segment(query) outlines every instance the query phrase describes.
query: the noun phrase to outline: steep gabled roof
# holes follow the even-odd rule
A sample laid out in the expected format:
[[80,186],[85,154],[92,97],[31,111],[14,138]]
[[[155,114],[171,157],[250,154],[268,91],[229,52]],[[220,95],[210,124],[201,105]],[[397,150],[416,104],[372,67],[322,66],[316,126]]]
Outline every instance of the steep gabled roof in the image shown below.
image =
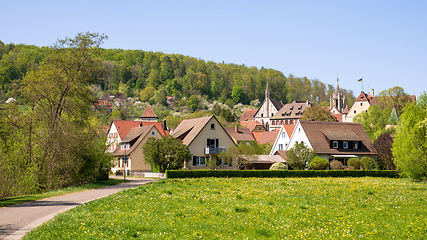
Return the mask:
[[[128,133],[124,139],[123,137],[122,143],[131,143],[130,149],[126,149],[126,155],[128,155],[134,151],[138,146],[140,143],[147,135],[149,133],[153,130],[151,129],[157,129],[156,127],[152,125],[147,125],[149,126],[138,127],[132,128]],[[120,148],[122,147],[117,147],[113,153],[111,154],[114,156],[121,156],[125,154],[125,151]]]
[[[361,124],[360,123],[338,122],[328,122],[306,121],[301,121],[299,122],[305,133],[312,147],[317,153],[322,154],[357,154],[376,155],[377,153],[373,145]],[[334,141],[334,140],[338,141],[342,140],[347,141],[358,141],[362,142],[361,149],[354,149],[349,147],[348,149],[337,149],[331,148],[330,141]]]
[[200,132],[206,125],[214,116],[209,116],[205,117],[192,119],[187,119],[182,121],[172,133],[171,135],[175,138],[182,139],[183,143],[188,146],[196,137]]
[[140,117],[141,118],[158,118],[154,113],[150,105],[149,104],[143,113]]
[[285,124],[284,126],[283,124],[284,130],[285,128],[286,133],[288,136],[290,138],[296,126],[296,125]]

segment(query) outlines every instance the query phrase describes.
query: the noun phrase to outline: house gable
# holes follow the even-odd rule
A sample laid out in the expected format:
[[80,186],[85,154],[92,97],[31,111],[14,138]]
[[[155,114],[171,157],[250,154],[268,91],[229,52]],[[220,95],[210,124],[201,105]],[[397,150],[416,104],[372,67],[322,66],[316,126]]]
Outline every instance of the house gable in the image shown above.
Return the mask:
[[282,125],[277,136],[275,141],[273,145],[269,155],[273,155],[277,151],[288,149],[287,148],[290,142],[290,138],[295,128],[295,125]]
[[296,125],[295,124],[295,129],[294,129],[290,138],[288,147],[284,150],[288,150],[292,148],[296,143],[300,143],[302,142],[306,145],[311,149],[313,149],[313,148],[307,135],[304,129],[301,125],[301,121],[298,121]]

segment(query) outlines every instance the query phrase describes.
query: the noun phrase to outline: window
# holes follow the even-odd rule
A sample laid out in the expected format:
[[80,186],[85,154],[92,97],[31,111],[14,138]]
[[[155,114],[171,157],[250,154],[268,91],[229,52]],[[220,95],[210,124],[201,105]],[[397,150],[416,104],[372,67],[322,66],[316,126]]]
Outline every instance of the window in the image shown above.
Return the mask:
[[360,106],[363,106],[363,103],[360,103]]
[[272,118],[274,114],[272,112],[271,116]]
[[354,114],[356,114],[356,110],[354,110]]
[[155,131],[152,131],[151,134],[153,136],[157,135],[156,134]]
[[333,141],[333,148],[338,148],[338,141]]
[[358,149],[358,142],[354,142],[354,146],[353,147],[354,149]]
[[283,150],[283,144],[279,144],[278,146],[278,150]]
[[211,130],[215,130],[215,124],[211,124]]
[[263,117],[263,113],[261,113],[261,117]]
[[284,132],[282,132],[282,138],[286,138],[286,133]]
[[121,148],[122,150],[126,149],[130,149],[130,144],[128,143],[123,143],[121,144]]
[[193,165],[196,166],[206,166],[206,161],[210,158],[203,156],[193,156]]
[[343,147],[344,149],[348,149],[348,142],[346,141],[343,142]]

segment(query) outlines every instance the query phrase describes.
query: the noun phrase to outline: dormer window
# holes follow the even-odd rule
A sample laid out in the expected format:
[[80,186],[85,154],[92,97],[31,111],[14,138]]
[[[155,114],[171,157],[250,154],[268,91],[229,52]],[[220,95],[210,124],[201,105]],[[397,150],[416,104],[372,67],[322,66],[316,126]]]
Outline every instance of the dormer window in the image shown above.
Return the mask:
[[336,149],[338,148],[338,141],[333,141],[333,148]]
[[122,151],[123,150],[128,149],[130,149],[130,144],[128,143],[122,143],[121,146]]

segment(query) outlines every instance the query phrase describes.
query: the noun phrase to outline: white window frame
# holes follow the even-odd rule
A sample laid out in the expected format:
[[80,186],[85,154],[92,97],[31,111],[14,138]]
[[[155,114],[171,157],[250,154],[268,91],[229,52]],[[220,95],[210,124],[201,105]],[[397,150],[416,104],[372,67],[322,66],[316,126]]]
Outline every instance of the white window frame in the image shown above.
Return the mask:
[[337,149],[339,145],[338,142],[339,141],[333,141],[333,148],[336,149]]
[[348,149],[348,141],[344,141],[343,143],[343,147],[344,149]]
[[[207,166],[207,161],[208,157],[202,156],[195,156],[196,158],[196,166]],[[202,161],[203,158],[203,163]]]

